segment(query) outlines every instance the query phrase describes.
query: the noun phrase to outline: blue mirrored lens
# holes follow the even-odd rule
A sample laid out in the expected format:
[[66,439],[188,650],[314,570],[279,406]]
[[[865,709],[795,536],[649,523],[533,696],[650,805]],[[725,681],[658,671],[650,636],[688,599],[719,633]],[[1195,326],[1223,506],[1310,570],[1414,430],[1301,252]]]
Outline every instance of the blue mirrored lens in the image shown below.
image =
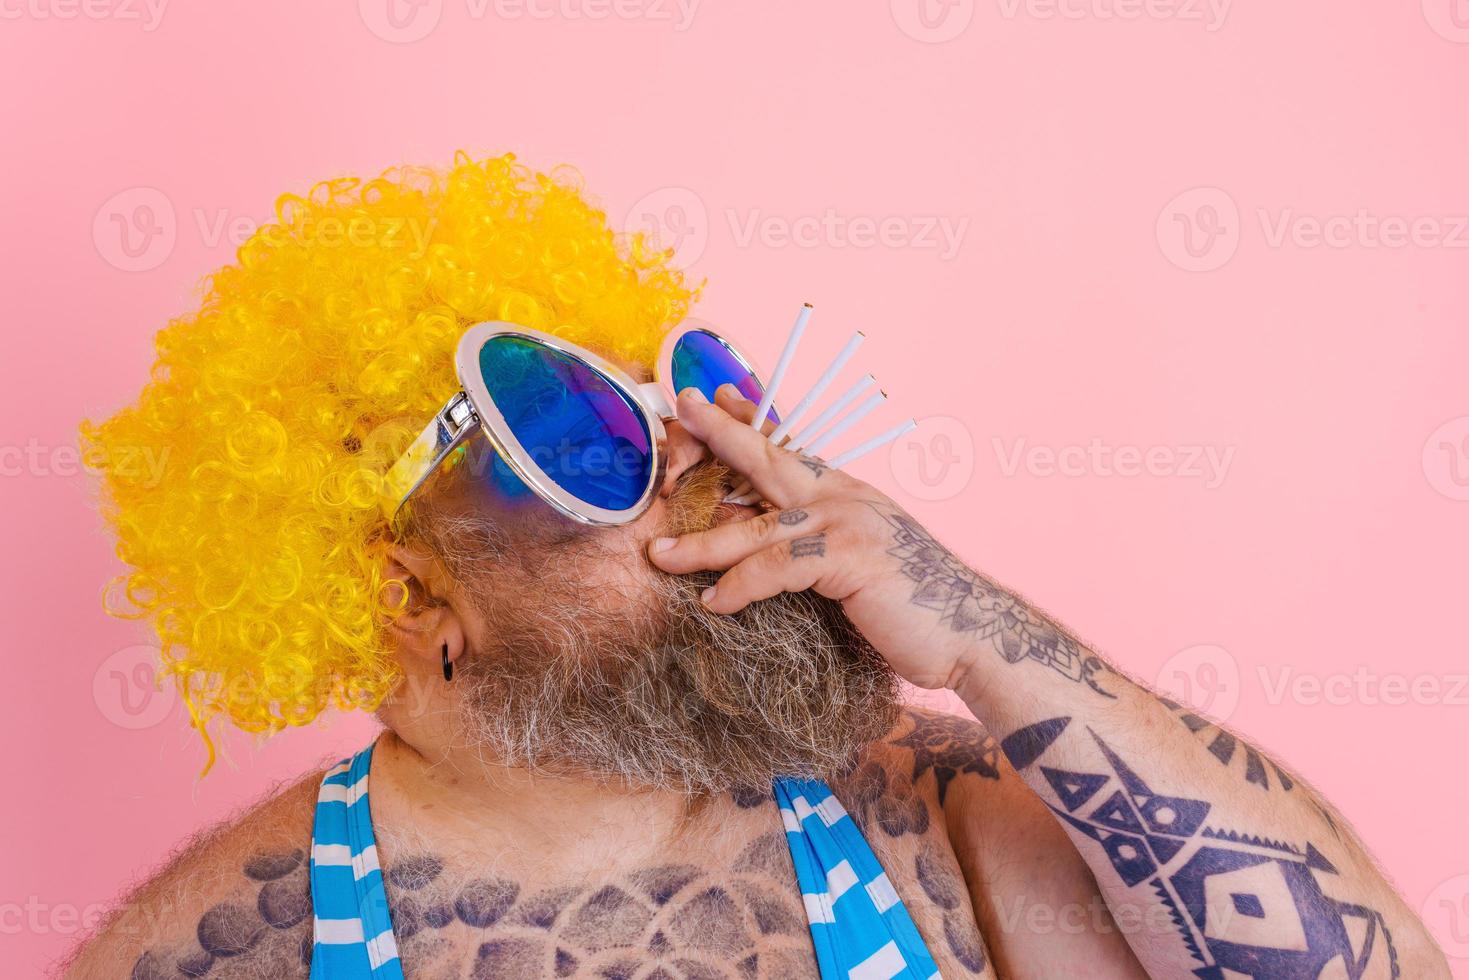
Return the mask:
[[608,380],[579,361],[534,340],[511,335],[493,337],[482,346],[479,357],[481,374],[487,390],[517,440],[543,472],[562,488],[582,501],[610,510],[627,510],[638,503],[650,483],[653,465],[652,438],[642,413]]
[[[675,345],[672,355],[672,381],[676,392],[692,385],[712,401],[716,389],[727,382],[733,384],[748,400],[758,402],[763,394],[763,387],[753,375],[717,337],[704,330],[691,330],[683,335]],[[768,417],[778,423],[780,419],[772,408]]]

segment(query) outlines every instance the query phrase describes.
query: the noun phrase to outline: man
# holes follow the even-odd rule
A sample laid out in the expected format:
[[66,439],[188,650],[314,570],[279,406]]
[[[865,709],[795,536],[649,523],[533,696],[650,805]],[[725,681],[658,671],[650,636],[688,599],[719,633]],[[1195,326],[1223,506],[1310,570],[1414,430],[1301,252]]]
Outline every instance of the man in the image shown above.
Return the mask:
[[[660,333],[682,318],[691,294],[657,254],[616,238],[574,187],[501,160],[460,159],[446,173],[396,172],[365,185],[338,180],[296,199],[213,280],[203,308],[163,332],[155,378],[137,405],[86,431],[130,572],[126,596],[154,621],[201,731],[220,715],[252,731],[305,722],[329,705],[374,707],[385,729],[369,752],[308,775],[193,843],[128,899],[69,962],[71,977],[598,977],[612,978],[891,977],[1419,978],[1448,976],[1444,958],[1341,819],[1305,783],[1238,738],[1132,681],[1035,607],[956,557],[894,502],[860,480],[773,444],[749,424],[756,409],[735,385],[686,390],[657,412],[638,407]],[[514,449],[566,405],[589,412],[596,389],[645,421],[621,438],[667,460],[638,471],[648,488],[635,504],[588,503],[625,473],[570,494],[570,474],[590,471],[579,442],[533,471]],[[500,321],[544,368],[550,342],[592,352],[554,363],[562,390],[497,388],[482,346],[483,399],[454,438],[452,352],[485,321]],[[958,693],[980,723],[898,706],[897,680]],[[430,461],[407,456],[414,479],[384,512],[376,506],[409,437],[428,421]],[[167,450],[167,473],[149,481],[121,464],[127,445]],[[764,501],[756,508],[721,503],[745,479]]]

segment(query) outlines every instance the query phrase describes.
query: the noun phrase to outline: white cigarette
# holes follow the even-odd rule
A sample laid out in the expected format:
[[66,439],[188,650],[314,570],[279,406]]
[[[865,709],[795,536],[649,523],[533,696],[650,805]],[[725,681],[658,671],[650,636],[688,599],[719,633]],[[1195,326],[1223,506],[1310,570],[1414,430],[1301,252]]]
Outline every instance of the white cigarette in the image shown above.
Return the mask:
[[[839,469],[866,454],[894,440],[916,427],[916,421],[909,419],[897,427],[826,461],[825,465],[832,469]],[[812,455],[830,440],[885,401],[886,395],[881,391],[871,397],[839,423],[804,450],[807,455]],[[725,502],[752,506],[761,499],[761,494],[752,490],[747,480],[742,489],[738,488],[725,498]]]
[[821,413],[807,426],[788,441],[784,447],[794,451],[799,451],[808,443],[812,436],[833,419],[862,393],[875,384],[875,377],[869,373],[859,380],[846,392]]
[[886,398],[885,392],[879,390],[814,440],[804,451],[810,456],[818,453],[833,440],[884,402]]
[[800,311],[776,365],[774,372],[758,404],[756,413],[750,424],[756,431],[760,431],[768,414],[776,393],[799,344],[813,309],[811,303],[805,303]]
[[827,464],[830,468],[838,469],[868,453],[882,446],[895,440],[910,431],[916,428],[916,420],[910,419],[889,431],[873,438],[829,460]]
[[[800,451],[811,436],[834,418],[859,395],[875,383],[875,378],[869,373],[861,379],[835,402],[821,413],[813,422],[786,443],[785,447],[793,451]],[[744,480],[727,495],[725,501],[737,503],[737,499],[748,495],[752,487],[748,480]],[[777,435],[782,433],[778,427],[770,436],[773,442],[780,444]],[[859,410],[864,414],[872,409]],[[832,435],[839,434],[842,429],[838,429]],[[858,414],[852,421],[862,416]]]
[[772,442],[778,444],[795,424],[824,392],[864,340],[866,336],[859,330],[841,350],[809,390],[769,436]]

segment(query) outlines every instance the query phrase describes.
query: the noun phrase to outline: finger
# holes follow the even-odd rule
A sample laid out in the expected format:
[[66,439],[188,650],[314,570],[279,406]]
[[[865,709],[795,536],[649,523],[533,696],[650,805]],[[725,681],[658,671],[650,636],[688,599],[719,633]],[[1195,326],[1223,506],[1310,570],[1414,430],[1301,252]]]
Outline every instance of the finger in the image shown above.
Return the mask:
[[827,559],[828,531],[817,531],[760,551],[740,562],[724,573],[716,584],[705,590],[703,600],[707,608],[716,613],[727,614],[737,612],[752,602],[769,598],[784,592],[798,592],[817,587],[829,569]]
[[823,463],[775,447],[763,436],[739,421],[718,405],[709,403],[694,389],[686,389],[678,396],[677,407],[679,419],[688,430],[710,447],[716,457],[748,479],[764,498],[782,508],[798,506],[815,494],[817,478],[829,472]]
[[[732,384],[726,383],[717,389],[715,395],[715,403],[739,421],[747,425],[751,422],[758,406],[747,398]],[[776,423],[767,417],[762,426],[762,431],[767,437],[776,427]]]
[[756,517],[677,537],[656,539],[649,545],[649,558],[656,566],[672,574],[682,574],[704,570],[725,570],[757,552],[786,541],[811,534],[824,529],[824,523],[806,508],[794,508],[787,510],[776,510]]

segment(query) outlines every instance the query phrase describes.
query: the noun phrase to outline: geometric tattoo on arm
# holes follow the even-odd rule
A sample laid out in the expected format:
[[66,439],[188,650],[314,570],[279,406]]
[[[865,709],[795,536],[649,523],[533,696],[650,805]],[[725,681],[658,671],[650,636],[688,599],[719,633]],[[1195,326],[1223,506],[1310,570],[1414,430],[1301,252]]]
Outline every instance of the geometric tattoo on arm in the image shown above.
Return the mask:
[[1193,733],[1206,743],[1209,751],[1222,765],[1229,766],[1236,764],[1242,767],[1245,781],[1267,791],[1271,787],[1270,772],[1284,791],[1294,789],[1294,781],[1271,760],[1240,739],[1184,706],[1160,695],[1158,700],[1171,711],[1177,713],[1180,721]]
[[1347,890],[1339,871],[1310,842],[1300,846],[1219,826],[1210,821],[1211,804],[1204,800],[1158,794],[1092,730],[1087,730],[1108,763],[1109,772],[1084,772],[1041,766],[1040,771],[1056,798],[1049,806],[1065,824],[1101,847],[1115,872],[1127,887],[1145,887],[1167,909],[1185,947],[1199,965],[1192,973],[1202,980],[1329,980],[1391,980],[1400,976],[1396,952],[1382,914],[1342,896]]
[[894,530],[894,545],[886,552],[901,561],[903,574],[915,584],[910,601],[913,605],[939,612],[941,621],[957,633],[970,633],[989,644],[1009,664],[1032,659],[1110,699],[1117,697],[1098,684],[1098,675],[1107,672],[1104,663],[1026,603],[970,570],[909,516],[872,505]]

